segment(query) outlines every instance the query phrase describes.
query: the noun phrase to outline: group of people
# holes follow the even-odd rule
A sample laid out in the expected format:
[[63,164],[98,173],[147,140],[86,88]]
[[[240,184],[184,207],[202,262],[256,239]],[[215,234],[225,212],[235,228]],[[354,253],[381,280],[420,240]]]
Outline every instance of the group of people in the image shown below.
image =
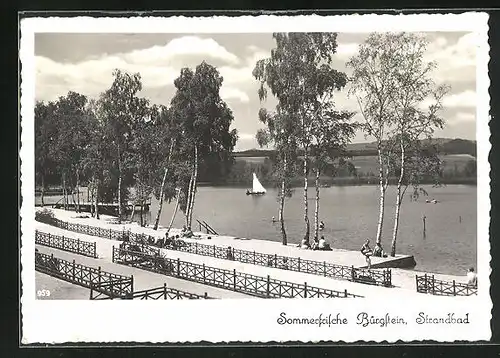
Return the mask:
[[320,239],[315,238],[311,245],[309,242],[305,237],[300,244],[298,246],[303,249],[321,250],[324,251],[332,251],[332,249],[325,239],[322,235]]
[[367,263],[367,268],[370,269],[371,267],[371,258],[372,256],[377,257],[386,257],[388,256],[383,249],[380,243],[378,241],[376,244],[374,249],[372,250],[370,246],[370,241],[368,238],[362,246],[360,251],[365,257],[365,259]]

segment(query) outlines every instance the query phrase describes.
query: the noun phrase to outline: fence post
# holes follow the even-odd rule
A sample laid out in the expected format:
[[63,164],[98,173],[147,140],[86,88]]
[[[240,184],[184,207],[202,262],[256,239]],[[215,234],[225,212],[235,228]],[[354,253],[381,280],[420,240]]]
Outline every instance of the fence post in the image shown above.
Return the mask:
[[271,276],[267,275],[267,283],[266,294],[269,299],[270,293],[270,277]]
[[325,278],[326,276],[326,261],[323,262],[323,268]]
[[298,272],[301,272],[300,257],[298,257]]
[[163,291],[164,299],[167,299],[167,295],[166,284],[165,282],[163,286]]
[[79,254],[80,250],[80,240],[81,239],[77,238],[77,251]]
[[199,253],[198,252],[198,244],[199,243],[195,242],[195,254]]
[[112,239],[112,231],[113,230],[109,229],[109,239]]
[[205,283],[206,277],[205,265],[203,262],[203,283]]
[[131,275],[131,296],[133,296],[134,290],[134,277],[135,276]]
[[255,261],[256,253],[254,249],[253,254],[253,263],[255,266]]
[[353,264],[351,267],[351,275],[352,281],[355,281],[355,270]]
[[277,267],[277,254],[273,255],[275,256],[274,259],[274,267]]
[[72,265],[72,278],[74,282],[76,280],[75,269],[75,261],[73,258]]
[[304,282],[304,298],[307,298],[307,282]]
[[179,278],[180,274],[180,260],[181,259],[177,258],[177,275]]
[[65,247],[65,238],[63,234],[62,239],[62,249],[65,249],[66,245]]
[[237,270],[233,269],[233,290],[236,291],[236,271]]
[[216,257],[216,247],[214,243],[213,248],[213,257]]
[[100,287],[101,284],[101,268],[99,265],[98,270],[98,281]]
[[456,296],[456,287],[455,280],[453,280],[453,295]]
[[348,293],[346,288],[344,291],[344,297],[348,297]]
[[96,243],[97,242],[93,242],[94,256],[94,258],[97,258]]
[[207,299],[208,297],[208,295],[206,291],[204,294],[204,299]]
[[432,293],[435,294],[435,277],[436,276],[432,275]]

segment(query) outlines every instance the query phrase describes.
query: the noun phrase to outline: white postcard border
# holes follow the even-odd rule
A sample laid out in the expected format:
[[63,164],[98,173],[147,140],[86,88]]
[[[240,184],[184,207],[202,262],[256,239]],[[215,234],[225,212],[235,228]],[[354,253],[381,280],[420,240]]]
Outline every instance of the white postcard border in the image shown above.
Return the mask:
[[[161,18],[29,18],[21,20],[21,41],[20,56],[22,64],[21,105],[22,146],[20,151],[22,192],[21,222],[22,306],[22,343],[109,342],[231,342],[341,341],[346,342],[367,341],[386,342],[423,340],[448,341],[462,340],[467,341],[488,340],[491,335],[490,322],[492,305],[489,291],[490,259],[489,227],[490,205],[490,187],[488,154],[491,146],[489,140],[489,78],[488,73],[489,47],[487,37],[488,14],[483,13],[465,13],[460,15],[442,14],[400,15],[286,16],[258,16],[198,18],[181,17]],[[165,32],[188,33],[223,33],[229,30],[233,33],[290,31],[328,31],[351,32],[394,31],[470,31],[478,34],[477,71],[477,169],[478,279],[480,283],[477,297],[459,297],[451,298],[422,295],[416,299],[402,302],[389,296],[383,300],[351,299],[265,300],[261,299],[142,301],[53,301],[35,300],[34,265],[34,130],[33,121],[35,90],[34,34],[38,32],[151,33]],[[458,316],[469,313],[470,324],[448,326],[416,324],[415,319],[420,311],[439,316],[452,311]],[[334,317],[338,314],[348,319],[349,323],[331,326],[278,324],[282,311],[289,317]],[[361,311],[380,317],[402,317],[408,322],[405,326],[394,325],[361,327],[354,322]]]

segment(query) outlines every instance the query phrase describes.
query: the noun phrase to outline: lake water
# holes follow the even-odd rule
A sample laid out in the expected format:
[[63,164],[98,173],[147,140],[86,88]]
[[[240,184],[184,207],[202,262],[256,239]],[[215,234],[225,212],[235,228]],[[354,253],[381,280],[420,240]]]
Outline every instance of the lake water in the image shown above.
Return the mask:
[[[449,185],[437,188],[425,187],[430,195],[411,202],[409,196],[405,197],[402,205],[396,253],[414,255],[417,265],[415,270],[463,275],[470,266],[477,267],[477,191],[475,186]],[[195,219],[205,220],[220,234],[249,238],[282,241],[278,223],[273,224],[271,220],[272,216],[278,217],[277,191],[269,189],[266,195],[257,197],[245,195],[246,188],[212,187],[198,187],[193,218],[193,230],[199,229]],[[335,186],[321,189],[320,220],[324,221],[326,227],[321,233],[333,247],[358,251],[366,238],[375,239],[377,226],[379,193],[378,186],[366,186]],[[297,187],[293,196],[286,201],[284,215],[289,244],[298,244],[304,236],[303,203],[303,191]],[[395,188],[389,186],[386,199],[385,222],[382,243],[385,250],[390,252],[394,214]],[[164,203],[160,222],[161,226],[168,226],[176,203]],[[314,186],[309,191],[309,210],[312,234],[314,219]],[[150,212],[146,215],[148,223],[152,223],[157,213],[158,201],[153,198]],[[182,227],[186,221],[183,214],[179,209],[173,227]],[[422,218],[426,215],[426,238],[422,237],[423,227]],[[425,203],[425,199],[436,199],[440,202],[436,204]],[[47,197],[46,202],[51,202],[61,197]]]
[[[397,246],[397,253],[414,255],[417,265],[416,269],[424,271],[463,275],[468,268],[477,265],[477,211],[476,186],[450,185],[438,188],[426,187],[429,197],[420,197],[418,201],[410,201],[408,194],[404,199],[401,212]],[[204,220],[220,234],[249,238],[282,241],[278,223],[273,224],[271,220],[272,216],[278,217],[277,192],[269,189],[267,194],[259,197],[247,196],[243,188],[200,187],[197,194],[193,218],[193,229],[199,230],[195,218]],[[326,227],[321,233],[333,247],[358,251],[366,238],[375,238],[377,226],[379,190],[377,186],[343,186],[339,187],[321,188],[320,219],[324,221]],[[296,189],[293,196],[286,201],[284,214],[287,233],[289,243],[299,243],[304,236],[303,203],[303,193],[301,189]],[[386,209],[382,245],[386,251],[390,251],[394,214],[395,188],[389,187],[386,199]],[[175,204],[164,204],[160,220],[161,225],[168,226]],[[309,209],[312,231],[314,220],[314,187],[309,193]],[[185,219],[180,209],[174,222],[174,227],[182,227]],[[158,202],[153,198],[151,212],[153,221],[157,211]],[[426,215],[426,238],[422,237],[423,227],[422,218]],[[437,204],[424,203],[426,198],[439,200]]]

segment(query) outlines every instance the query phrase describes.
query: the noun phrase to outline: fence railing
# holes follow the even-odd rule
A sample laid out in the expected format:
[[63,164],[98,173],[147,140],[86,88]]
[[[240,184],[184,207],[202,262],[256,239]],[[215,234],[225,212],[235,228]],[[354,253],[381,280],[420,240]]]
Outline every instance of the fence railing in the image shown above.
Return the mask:
[[[117,297],[120,299],[135,299],[146,300],[150,299],[154,300],[181,299],[215,299],[209,296],[205,291],[205,295],[200,295],[176,289],[168,287],[165,283],[163,286],[134,292],[130,295],[126,297]],[[109,296],[101,297],[93,296],[92,291],[90,300],[106,300],[115,299],[115,297]]]
[[179,239],[167,241],[163,238],[158,239],[151,235],[137,234],[130,231],[120,231],[109,229],[104,229],[87,225],[68,223],[54,218],[54,225],[64,229],[84,234],[123,241],[134,241],[139,243],[152,245],[156,242],[162,248],[218,258],[287,270],[346,280],[354,282],[388,287],[392,287],[392,274],[390,269],[384,269],[380,270],[374,269],[369,270],[355,267],[305,259],[298,257],[290,257],[273,254],[268,254],[251,251],[198,243],[188,242]]
[[118,248],[113,247],[113,251],[112,258],[113,262],[135,267],[170,276],[246,294],[264,298],[316,298],[353,297],[362,297],[362,296],[351,294],[344,290],[343,292],[334,290],[315,287],[307,285],[307,283],[299,284],[270,278],[270,276],[264,277],[238,272],[235,270],[227,270],[189,262],[161,257],[159,254],[154,256],[145,254],[139,251],[128,250],[123,247],[127,244],[123,244]]
[[35,252],[35,270],[63,280],[71,283],[86,287],[105,295],[115,297],[124,297],[130,295],[133,291],[133,276],[128,277],[104,271],[102,271],[100,267],[96,268],[85,266],[80,264],[76,264],[74,260],[72,262],[57,258],[53,255],[49,255],[38,252]]
[[437,280],[435,279],[434,275],[416,275],[416,288],[417,292],[422,293],[427,293],[435,295],[456,296],[464,296],[477,295],[477,286],[456,282],[455,280],[451,281]]
[[78,239],[73,239],[68,237],[55,235],[49,233],[45,233],[37,230],[35,232],[35,244],[46,246],[74,253],[81,255],[97,258],[96,246],[96,242],[89,242]]

